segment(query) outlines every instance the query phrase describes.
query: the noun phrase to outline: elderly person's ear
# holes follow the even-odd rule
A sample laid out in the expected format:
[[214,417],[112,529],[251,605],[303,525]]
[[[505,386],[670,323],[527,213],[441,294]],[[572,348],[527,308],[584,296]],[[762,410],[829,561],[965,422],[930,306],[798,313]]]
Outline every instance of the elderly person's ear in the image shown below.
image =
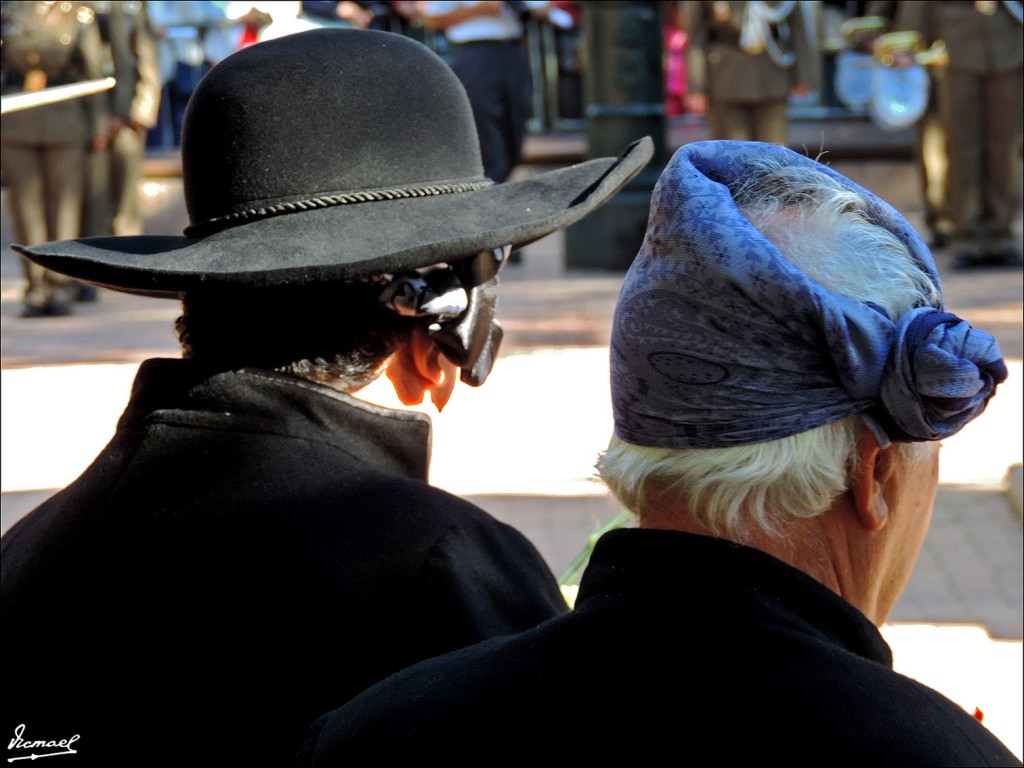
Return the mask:
[[401,402],[406,405],[420,405],[428,392],[434,405],[440,413],[448,401],[458,378],[458,367],[443,354],[424,327],[416,326],[406,343],[402,345],[389,361],[386,370],[386,375],[392,383]]
[[882,449],[873,433],[866,429],[858,440],[857,448],[858,462],[853,478],[851,489],[858,518],[861,524],[869,531],[881,530],[887,523],[889,515],[888,505],[884,496],[884,491],[894,471],[894,452],[890,449]]

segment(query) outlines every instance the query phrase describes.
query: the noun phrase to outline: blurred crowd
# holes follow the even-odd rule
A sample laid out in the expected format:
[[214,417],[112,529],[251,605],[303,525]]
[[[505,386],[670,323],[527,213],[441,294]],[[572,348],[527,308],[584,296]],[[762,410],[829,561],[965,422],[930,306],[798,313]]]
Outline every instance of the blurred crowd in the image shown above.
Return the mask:
[[[488,176],[502,183],[518,162],[526,131],[582,125],[585,113],[582,77],[587,66],[584,36],[587,2],[222,2],[190,1],[65,2],[3,2],[2,84],[4,97],[114,76],[117,85],[99,94],[11,112],[2,118],[3,171],[17,241],[28,245],[80,236],[143,234],[137,194],[145,152],[177,149],[187,102],[204,72],[234,51],[258,42],[318,26],[360,27],[406,35],[430,46],[452,66],[471,98]],[[691,115],[706,120],[709,137],[786,144],[793,107],[867,115],[882,130],[912,129],[931,245],[952,248],[955,267],[1021,264],[1021,247],[1011,228],[1020,204],[1022,56],[1021,2],[789,2],[632,2],[624,13],[658,12],[661,20],[664,112],[670,116]],[[26,264],[25,317],[67,315],[75,302],[95,300],[95,290]]]

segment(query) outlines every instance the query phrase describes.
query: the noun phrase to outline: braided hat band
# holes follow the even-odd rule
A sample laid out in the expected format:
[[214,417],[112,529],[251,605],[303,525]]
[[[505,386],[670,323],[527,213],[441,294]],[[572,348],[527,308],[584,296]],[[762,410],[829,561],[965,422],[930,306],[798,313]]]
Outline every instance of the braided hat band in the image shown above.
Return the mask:
[[710,448],[770,441],[818,427],[861,412],[884,441],[934,441],[949,437],[982,412],[1007,371],[995,339],[938,306],[917,307],[897,318],[890,318],[878,306],[829,291],[791,263],[740,211],[728,186],[749,177],[753,166],[765,156],[783,166],[811,166],[863,198],[868,219],[898,237],[937,288],[940,279],[928,250],[908,222],[886,202],[827,167],[783,147],[751,142],[713,141],[685,145],[671,159],[654,190],[647,233],[642,248],[624,280],[613,322],[611,345],[612,404],[617,436],[628,442],[651,447]]
[[343,193],[326,194],[295,200],[262,205],[233,212],[195,223],[185,228],[184,233],[187,237],[197,237],[228,227],[246,223],[250,221],[291,213],[335,206],[471,192],[493,186],[493,181],[486,179],[480,181],[407,186]]

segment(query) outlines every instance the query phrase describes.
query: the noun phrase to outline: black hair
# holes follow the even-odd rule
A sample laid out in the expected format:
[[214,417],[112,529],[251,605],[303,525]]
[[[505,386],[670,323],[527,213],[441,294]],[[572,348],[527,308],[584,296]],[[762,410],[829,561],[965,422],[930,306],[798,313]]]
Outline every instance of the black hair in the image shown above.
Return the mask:
[[399,316],[377,302],[381,286],[361,283],[259,288],[236,288],[189,292],[182,298],[183,312],[175,324],[184,357],[220,370],[254,367],[275,370],[352,391],[372,382],[380,373],[382,364],[408,339],[417,319]]

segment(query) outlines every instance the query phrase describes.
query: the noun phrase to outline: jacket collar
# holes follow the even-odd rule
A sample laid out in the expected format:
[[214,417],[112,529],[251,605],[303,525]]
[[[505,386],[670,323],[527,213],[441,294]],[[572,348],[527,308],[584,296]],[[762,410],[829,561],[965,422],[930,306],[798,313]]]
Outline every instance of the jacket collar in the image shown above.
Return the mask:
[[879,631],[861,611],[815,579],[765,552],[724,540],[682,532],[631,528],[610,531],[598,541],[583,577],[575,605],[576,611],[585,610],[590,600],[595,608],[606,598],[651,599],[706,619],[719,619],[725,622],[769,625],[842,646],[849,651],[892,668],[892,652]]
[[191,360],[151,359],[141,365],[133,387],[132,398],[118,426],[123,429],[140,428],[157,421],[195,424],[203,427],[281,435],[322,442],[351,455],[356,461],[421,481],[427,482],[430,455],[431,421],[425,414],[393,410],[364,402],[326,386],[259,368],[214,373]]

